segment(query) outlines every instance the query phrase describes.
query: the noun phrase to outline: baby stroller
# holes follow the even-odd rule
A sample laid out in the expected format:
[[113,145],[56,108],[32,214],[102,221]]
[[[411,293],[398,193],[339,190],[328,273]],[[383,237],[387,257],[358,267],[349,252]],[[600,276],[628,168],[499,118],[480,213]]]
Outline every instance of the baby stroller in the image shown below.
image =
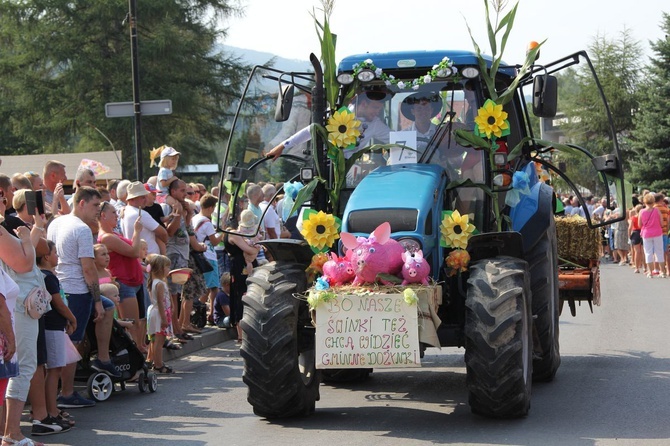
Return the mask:
[[114,378],[105,373],[94,370],[90,366],[93,357],[97,352],[97,343],[95,333],[95,326],[92,320],[88,324],[84,341],[86,353],[79,362],[76,373],[76,381],[87,382],[87,389],[90,397],[98,402],[106,401],[116,389],[117,383],[121,390],[125,390],[127,381],[136,378],[140,393],[151,392],[157,392],[157,374],[150,370],[144,359],[143,355],[133,340],[119,323],[114,319],[110,344],[110,358],[117,371],[121,372],[121,378]]

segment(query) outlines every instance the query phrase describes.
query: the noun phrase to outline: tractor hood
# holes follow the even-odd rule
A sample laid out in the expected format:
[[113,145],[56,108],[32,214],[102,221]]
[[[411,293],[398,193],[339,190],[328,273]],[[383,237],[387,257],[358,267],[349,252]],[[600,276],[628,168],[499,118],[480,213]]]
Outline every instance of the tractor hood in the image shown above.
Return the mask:
[[432,233],[430,213],[441,200],[447,178],[443,168],[429,164],[404,164],[379,167],[364,178],[354,190],[347,203],[343,217],[343,230],[355,234],[368,234],[383,222],[390,222],[393,236]]

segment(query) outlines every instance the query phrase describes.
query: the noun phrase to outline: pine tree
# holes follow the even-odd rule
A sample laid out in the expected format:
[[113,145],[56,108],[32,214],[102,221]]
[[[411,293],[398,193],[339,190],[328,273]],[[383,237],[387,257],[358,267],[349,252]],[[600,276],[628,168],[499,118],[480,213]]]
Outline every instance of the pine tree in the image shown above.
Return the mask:
[[[128,3],[103,0],[53,0],[49,2],[28,0],[0,2],[0,154],[79,152],[109,149],[109,144],[100,132],[109,138],[117,150],[123,150],[125,172],[133,172],[133,118],[105,118],[104,103],[132,101],[132,85],[129,28],[127,21]],[[215,150],[221,147],[227,137],[226,124],[232,113],[231,105],[239,96],[239,88],[249,70],[239,60],[214,50],[226,33],[214,27],[220,20],[238,12],[229,0],[182,1],[178,0],[144,0],[138,2],[137,19],[141,100],[172,99],[173,115],[144,117],[142,121],[142,144],[146,168],[150,148],[166,144],[174,146],[183,154],[182,162],[217,162]]]
[[650,188],[657,191],[663,189],[670,189],[670,118],[670,59],[670,14],[664,13],[661,27],[664,31],[666,37],[650,43],[654,54],[647,69],[643,88],[640,89],[641,95],[639,111],[635,116],[636,127],[632,134],[631,144],[635,151],[634,158],[632,162],[633,174],[632,179],[636,186]]

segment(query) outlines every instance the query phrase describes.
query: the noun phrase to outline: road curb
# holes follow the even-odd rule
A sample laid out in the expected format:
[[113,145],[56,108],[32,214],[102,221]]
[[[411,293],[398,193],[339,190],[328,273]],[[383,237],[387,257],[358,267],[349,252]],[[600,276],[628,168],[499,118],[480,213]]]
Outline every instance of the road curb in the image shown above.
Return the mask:
[[236,338],[236,329],[223,329],[215,327],[204,327],[202,334],[193,334],[194,339],[182,345],[181,350],[172,350],[164,349],[163,355],[165,360],[169,361],[190,355],[200,350],[208,348],[220,343]]

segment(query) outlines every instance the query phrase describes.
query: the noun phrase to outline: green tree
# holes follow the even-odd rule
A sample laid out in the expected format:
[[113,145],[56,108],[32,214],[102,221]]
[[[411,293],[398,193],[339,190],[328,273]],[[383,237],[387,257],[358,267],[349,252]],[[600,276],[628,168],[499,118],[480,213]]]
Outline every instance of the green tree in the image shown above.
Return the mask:
[[[632,38],[630,30],[624,28],[618,39],[612,40],[603,35],[597,35],[589,47],[588,52],[608,103],[618,138],[627,136],[633,128],[633,113],[638,107],[637,90],[641,65],[641,51],[640,44]],[[593,78],[585,65],[580,65],[581,69],[565,75],[573,82],[562,82],[564,86],[561,91],[561,107],[567,109],[566,114],[574,118],[564,126],[569,138],[598,155],[611,152],[613,135],[610,134],[610,125],[604,112],[599,90]]]
[[[588,52],[608,103],[618,142],[627,141],[635,125],[633,119],[634,113],[638,106],[638,92],[641,67],[641,51],[640,44],[632,38],[630,30],[624,29],[615,40],[602,35],[597,35],[589,47]],[[565,116],[560,128],[563,133],[563,142],[581,146],[595,155],[601,155],[613,152],[613,137],[610,125],[598,87],[588,67],[584,63],[573,69],[566,70],[559,74],[559,113]],[[580,185],[597,194],[604,193],[593,166],[583,164],[583,158],[560,154],[560,160],[566,163],[568,176]],[[624,155],[625,169],[629,170],[626,162],[631,151],[622,143]]]
[[[107,119],[104,113],[104,103],[132,101],[130,41],[126,16],[128,3],[103,0],[26,0],[0,2],[0,147],[0,153],[13,154],[79,152],[109,149],[109,144],[100,133],[106,135],[117,149],[123,150],[125,172],[133,172],[133,118]],[[175,146],[183,154],[182,162],[217,162],[217,153],[227,137],[227,123],[234,111],[232,107],[248,69],[237,59],[216,50],[216,45],[226,34],[214,26],[220,19],[239,12],[229,0],[144,0],[138,4],[137,19],[141,100],[172,99],[173,115],[144,117],[142,121],[142,145],[147,175],[149,149],[164,144]]]
[[654,54],[650,61],[650,65],[645,72],[646,76],[641,89],[640,107],[634,118],[636,126],[632,134],[631,144],[635,152],[632,162],[633,179],[636,185],[651,188],[655,190],[670,189],[670,121],[668,117],[670,110],[670,37],[670,14],[664,13],[661,27],[664,31],[666,37],[650,43]]

